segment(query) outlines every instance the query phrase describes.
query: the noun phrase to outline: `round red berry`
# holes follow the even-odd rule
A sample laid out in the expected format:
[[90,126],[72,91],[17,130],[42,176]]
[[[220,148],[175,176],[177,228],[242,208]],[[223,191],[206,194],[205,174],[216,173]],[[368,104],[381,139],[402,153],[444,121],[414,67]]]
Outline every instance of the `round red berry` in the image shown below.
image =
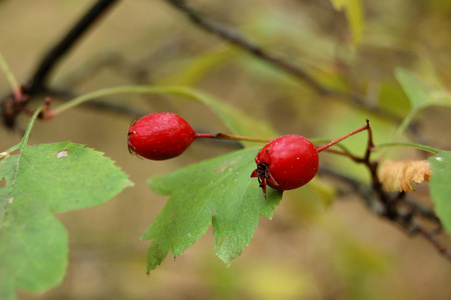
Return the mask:
[[174,113],[163,112],[161,113],[155,113],[147,115],[136,121],[130,127],[128,133],[128,147],[130,152],[152,160],[163,160],[176,157],[183,153],[191,144],[194,140],[196,135],[195,131],[186,120]]
[[265,195],[267,185],[278,190],[287,190],[299,188],[307,183],[317,174],[319,165],[319,158],[318,153],[314,145],[307,139],[298,135],[286,135],[275,139],[268,143],[260,150],[255,158],[257,169],[252,172],[251,177],[257,177]]

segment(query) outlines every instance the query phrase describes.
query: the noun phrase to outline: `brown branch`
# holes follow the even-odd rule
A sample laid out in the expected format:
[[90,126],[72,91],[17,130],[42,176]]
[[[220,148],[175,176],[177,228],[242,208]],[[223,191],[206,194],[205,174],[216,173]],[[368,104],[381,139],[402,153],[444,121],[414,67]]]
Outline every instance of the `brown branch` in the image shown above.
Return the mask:
[[30,93],[45,90],[48,78],[52,71],[58,63],[80,39],[82,35],[86,33],[100,18],[103,15],[118,1],[116,0],[98,0],[74,25],[64,36],[61,40],[52,47],[43,58],[27,84],[25,89]]
[[8,95],[0,99],[1,105],[1,115],[4,125],[9,128],[15,128],[18,115],[23,111],[25,111],[31,97],[45,93],[48,97],[49,91],[47,84],[50,74],[61,60],[73,47],[80,39],[99,19],[103,15],[119,0],[97,0],[94,4],[73,26],[43,57],[38,66],[28,81],[23,88],[23,94],[21,98],[17,99],[12,95]]
[[[438,234],[442,232],[440,220],[434,212],[418,204],[413,200],[401,197],[400,201],[395,201],[400,195],[394,197],[387,194],[380,195],[374,191],[372,187],[365,184],[357,180],[327,168],[321,167],[319,174],[333,177],[339,180],[351,188],[353,194],[359,196],[365,203],[371,212],[396,224],[409,236],[419,235],[425,239],[441,254],[451,263],[451,249],[438,239]],[[428,230],[421,219],[425,219],[433,223],[436,229]],[[385,203],[390,203],[393,202],[397,203],[391,209],[391,213],[387,215]],[[403,211],[402,204],[406,207]],[[382,206],[380,199],[383,200]]]
[[419,233],[425,238],[432,243],[439,252],[449,260],[451,261],[451,250],[442,243],[437,239],[437,235],[435,231],[428,231],[423,229],[425,228],[419,228]]
[[451,263],[451,249],[438,239],[437,235],[443,231],[441,221],[433,211],[426,208],[407,198],[405,192],[395,194],[386,192],[383,188],[377,173],[378,166],[378,162],[370,159],[374,146],[371,128],[367,122],[368,128],[368,137],[367,148],[363,156],[359,157],[347,152],[329,150],[328,152],[345,156],[351,159],[356,163],[360,163],[366,166],[371,176],[371,187],[359,181],[328,169],[321,168],[320,173],[335,177],[350,186],[354,192],[362,198],[372,212],[398,225],[409,235],[414,235],[418,234],[424,238],[441,254]]

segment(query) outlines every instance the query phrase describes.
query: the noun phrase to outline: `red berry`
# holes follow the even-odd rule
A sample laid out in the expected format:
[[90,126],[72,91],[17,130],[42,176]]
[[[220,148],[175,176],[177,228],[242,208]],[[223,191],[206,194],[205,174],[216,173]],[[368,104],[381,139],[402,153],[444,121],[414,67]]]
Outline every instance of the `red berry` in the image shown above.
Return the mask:
[[257,177],[266,196],[266,185],[278,190],[287,190],[299,188],[309,182],[318,172],[319,160],[318,153],[314,145],[307,139],[298,135],[286,135],[275,139],[264,146],[259,152],[255,158],[257,169],[252,172],[251,177]]
[[176,114],[164,112],[165,113],[155,113],[145,116],[132,124],[129,129],[128,134],[128,147],[130,152],[152,160],[163,160],[173,158],[183,153],[195,139],[196,133],[186,120]]

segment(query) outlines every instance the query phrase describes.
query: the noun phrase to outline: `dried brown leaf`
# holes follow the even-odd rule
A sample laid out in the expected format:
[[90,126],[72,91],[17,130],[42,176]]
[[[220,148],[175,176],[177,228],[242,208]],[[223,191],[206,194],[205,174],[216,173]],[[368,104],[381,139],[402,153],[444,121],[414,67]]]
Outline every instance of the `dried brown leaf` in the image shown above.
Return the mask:
[[424,160],[418,161],[411,160],[403,161],[386,160],[379,169],[378,174],[380,180],[384,188],[388,191],[409,191],[413,190],[412,182],[420,183],[424,181],[428,181],[431,175],[431,170],[428,162]]

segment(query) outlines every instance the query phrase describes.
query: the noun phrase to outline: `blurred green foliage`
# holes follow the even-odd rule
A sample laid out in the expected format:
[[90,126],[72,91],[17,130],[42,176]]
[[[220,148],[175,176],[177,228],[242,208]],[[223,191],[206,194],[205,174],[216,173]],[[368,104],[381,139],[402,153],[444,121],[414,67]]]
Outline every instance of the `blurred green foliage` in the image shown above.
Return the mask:
[[[360,95],[366,104],[384,108],[399,117],[395,120],[351,104],[345,99],[316,94],[308,84],[199,29],[163,1],[124,1],[70,53],[53,75],[53,86],[71,87],[77,95],[107,87],[133,83],[183,85],[210,94],[254,119],[267,121],[278,134],[296,133],[309,137],[335,138],[360,126],[368,117],[373,127],[376,143],[388,143],[411,108],[409,89],[423,90],[423,83],[447,91],[451,82],[450,0],[412,1],[402,0],[362,1],[356,17],[345,11],[337,11],[329,0],[311,1],[234,1],[225,2],[197,1],[190,3],[205,16],[235,29],[267,51],[305,70],[329,89]],[[19,294],[19,299],[112,299],[214,299],[282,299],[448,299],[451,294],[449,265],[430,245],[419,239],[412,239],[367,211],[352,192],[331,190],[336,183],[322,177],[304,189],[286,193],[271,221],[261,220],[251,243],[228,269],[218,261],[212,249],[211,232],[173,262],[166,261],[148,277],[144,276],[147,244],[136,240],[160,211],[167,198],[151,194],[145,182],[150,176],[173,171],[189,164],[230,152],[234,145],[213,143],[197,143],[180,158],[166,164],[149,163],[127,155],[125,136],[131,118],[85,108],[78,108],[64,117],[37,125],[32,138],[33,143],[73,140],[106,153],[129,173],[137,187],[100,208],[58,215],[69,229],[71,253],[68,274],[61,286],[42,295]],[[87,1],[55,1],[41,2],[25,1],[3,1],[1,5],[0,49],[18,79],[24,81],[43,54],[91,3]],[[192,102],[183,103],[168,96],[131,96],[121,96],[111,100],[138,109],[144,113],[152,111],[172,111],[183,115],[199,130],[209,132],[227,131],[227,127],[208,109]],[[429,106],[414,113],[409,121],[417,122],[423,142],[441,149],[450,149],[450,126],[449,109]],[[345,158],[324,153],[321,157],[322,163],[359,180],[367,180],[366,172]],[[389,149],[381,157],[424,159],[424,154],[417,151]],[[360,153],[365,146],[366,134],[358,134],[344,143],[352,152]],[[6,149],[17,143],[18,136],[0,128],[0,149]],[[427,204],[431,205],[422,185],[415,193]],[[122,58],[108,63],[99,63],[112,52]],[[412,141],[411,133],[404,131],[396,141]],[[7,80],[0,80],[0,90],[9,91]],[[400,67],[410,72],[398,82]],[[359,31],[360,43],[353,43]]]

